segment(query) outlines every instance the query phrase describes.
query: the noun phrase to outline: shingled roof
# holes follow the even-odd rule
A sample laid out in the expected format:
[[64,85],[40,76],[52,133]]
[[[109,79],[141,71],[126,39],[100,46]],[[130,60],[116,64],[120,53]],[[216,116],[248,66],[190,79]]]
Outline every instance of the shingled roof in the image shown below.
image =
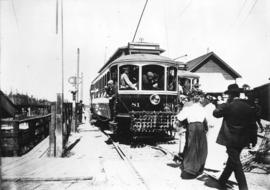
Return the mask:
[[193,72],[195,72],[201,67],[205,64],[211,59],[215,60],[218,65],[229,73],[232,77],[236,79],[237,78],[241,78],[241,75],[232,68],[219,57],[213,52],[210,52],[187,62],[186,64],[187,66],[187,70]]

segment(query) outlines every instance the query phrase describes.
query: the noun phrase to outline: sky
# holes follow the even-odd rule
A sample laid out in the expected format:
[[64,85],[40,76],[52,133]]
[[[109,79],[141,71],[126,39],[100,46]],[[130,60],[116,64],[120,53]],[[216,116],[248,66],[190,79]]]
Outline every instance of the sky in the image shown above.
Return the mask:
[[[202,55],[210,51],[214,52],[241,75],[242,79],[238,80],[239,84],[246,83],[253,87],[269,82],[270,69],[270,0],[149,0],[136,36],[135,42],[141,38],[146,42],[158,43],[165,51],[164,56],[175,58],[185,54],[189,55],[178,60],[185,62]],[[5,92],[15,91],[54,101],[57,93],[61,92],[61,33],[56,34],[56,0],[0,0],[0,87]],[[127,45],[132,40],[145,0],[63,0],[63,29],[64,85],[65,99],[72,100],[70,91],[75,88],[68,82],[68,78],[75,75],[77,60],[77,48],[80,48],[80,71],[84,74],[83,87],[83,102],[89,102],[89,89],[91,81],[96,77],[98,71],[104,63],[115,51],[118,47]]]

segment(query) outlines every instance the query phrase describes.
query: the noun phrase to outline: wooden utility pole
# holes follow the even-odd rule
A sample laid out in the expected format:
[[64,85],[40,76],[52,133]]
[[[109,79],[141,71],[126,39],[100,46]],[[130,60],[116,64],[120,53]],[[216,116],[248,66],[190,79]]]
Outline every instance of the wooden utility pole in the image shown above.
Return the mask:
[[51,105],[51,121],[49,129],[49,151],[48,156],[51,157],[55,157],[56,152],[55,149],[56,141],[54,140],[56,140],[55,136],[56,122],[56,106],[53,102],[53,105]]
[[77,92],[76,97],[76,102],[79,102],[79,68],[80,62],[79,64],[80,60],[80,50],[81,49],[77,48],[77,66],[76,81],[76,88]]
[[80,95],[80,100],[83,100],[83,72],[81,72],[81,81],[80,86],[81,88],[80,92],[81,90]]
[[63,95],[61,93],[57,93],[56,110],[56,128],[55,132],[56,142],[55,144],[56,148],[56,157],[61,157],[63,152],[63,114],[62,116],[63,110],[63,103],[62,105],[63,100],[62,99]]

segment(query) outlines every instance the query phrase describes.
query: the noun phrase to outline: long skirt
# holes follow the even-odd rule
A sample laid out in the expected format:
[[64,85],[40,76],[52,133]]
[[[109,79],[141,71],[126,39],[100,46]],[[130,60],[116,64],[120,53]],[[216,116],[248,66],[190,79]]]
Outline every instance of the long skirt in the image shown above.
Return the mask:
[[183,170],[185,172],[196,176],[202,173],[206,161],[207,155],[207,143],[206,130],[204,125],[200,122],[189,123],[187,130],[187,141],[186,146],[184,151]]

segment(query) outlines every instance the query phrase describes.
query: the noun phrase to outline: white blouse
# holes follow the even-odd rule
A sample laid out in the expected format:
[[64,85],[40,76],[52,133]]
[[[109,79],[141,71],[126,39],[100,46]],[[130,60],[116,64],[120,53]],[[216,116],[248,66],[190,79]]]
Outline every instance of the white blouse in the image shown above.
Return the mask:
[[203,107],[200,103],[195,103],[189,106],[184,106],[183,108],[177,116],[178,120],[182,121],[186,119],[189,123],[194,122],[203,122],[207,115],[204,108]]

